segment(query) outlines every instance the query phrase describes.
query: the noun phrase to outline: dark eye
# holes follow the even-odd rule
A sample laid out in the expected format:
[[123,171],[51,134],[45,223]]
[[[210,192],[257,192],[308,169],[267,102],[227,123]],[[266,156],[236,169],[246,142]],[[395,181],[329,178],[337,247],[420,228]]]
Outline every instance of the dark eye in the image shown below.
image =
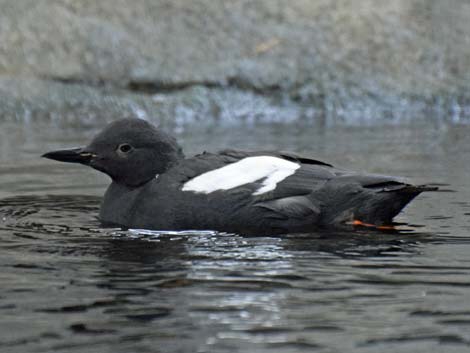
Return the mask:
[[124,143],[125,144],[121,144],[118,146],[118,150],[123,153],[127,153],[131,151],[133,148],[130,144]]

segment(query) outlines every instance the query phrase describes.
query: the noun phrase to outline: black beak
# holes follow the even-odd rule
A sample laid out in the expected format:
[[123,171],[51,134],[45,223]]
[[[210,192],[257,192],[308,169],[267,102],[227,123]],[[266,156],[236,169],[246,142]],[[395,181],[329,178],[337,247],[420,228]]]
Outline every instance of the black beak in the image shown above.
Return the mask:
[[86,152],[84,148],[74,148],[70,149],[54,151],[43,154],[42,157],[58,161],[64,162],[75,163],[88,164],[91,160],[96,155],[90,152]]

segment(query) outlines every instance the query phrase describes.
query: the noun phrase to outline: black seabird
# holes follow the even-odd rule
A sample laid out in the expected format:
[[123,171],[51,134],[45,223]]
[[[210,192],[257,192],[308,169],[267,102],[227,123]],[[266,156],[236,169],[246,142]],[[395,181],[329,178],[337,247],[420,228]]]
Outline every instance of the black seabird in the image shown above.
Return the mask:
[[412,185],[396,177],[352,172],[338,169],[327,163],[290,153],[267,151],[250,152],[235,150],[226,150],[216,153],[203,153],[186,159],[175,139],[146,121],[138,119],[123,119],[111,123],[85,147],[45,153],[43,157],[59,161],[85,164],[111,176],[112,182],[106,192],[101,206],[100,217],[102,222],[132,228],[167,230],[186,230],[191,229],[214,230],[247,234],[275,234],[313,231],[318,228],[346,224],[383,226],[391,223],[393,218],[413,199],[422,192],[437,189],[424,185],[420,186]]

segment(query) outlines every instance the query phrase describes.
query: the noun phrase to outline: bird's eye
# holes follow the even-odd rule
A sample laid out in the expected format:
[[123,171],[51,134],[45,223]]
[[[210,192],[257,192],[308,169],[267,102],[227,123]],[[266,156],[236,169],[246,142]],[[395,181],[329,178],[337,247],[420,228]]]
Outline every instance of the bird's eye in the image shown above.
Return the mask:
[[125,144],[121,144],[118,146],[118,150],[123,153],[127,153],[131,151],[133,148],[130,144],[124,143]]

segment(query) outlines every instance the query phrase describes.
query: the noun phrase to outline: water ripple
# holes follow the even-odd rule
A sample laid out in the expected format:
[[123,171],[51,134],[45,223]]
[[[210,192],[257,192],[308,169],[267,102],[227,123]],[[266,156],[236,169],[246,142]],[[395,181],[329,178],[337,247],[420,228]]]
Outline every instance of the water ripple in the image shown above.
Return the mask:
[[[469,238],[463,233],[445,234],[402,222],[394,232],[382,232],[365,229],[354,231],[323,231],[318,233],[251,237],[211,231],[154,231],[135,229],[102,228],[96,218],[100,198],[92,196],[14,196],[0,201],[0,259],[2,286],[0,293],[0,346],[23,351],[101,351],[110,347],[119,352],[165,345],[168,351],[230,352],[240,350],[267,352],[385,351],[390,352],[410,351],[425,344],[430,353],[457,347],[468,349],[469,306],[466,299],[470,295],[468,250]],[[427,218],[432,222],[452,223],[456,218],[434,215]]]

